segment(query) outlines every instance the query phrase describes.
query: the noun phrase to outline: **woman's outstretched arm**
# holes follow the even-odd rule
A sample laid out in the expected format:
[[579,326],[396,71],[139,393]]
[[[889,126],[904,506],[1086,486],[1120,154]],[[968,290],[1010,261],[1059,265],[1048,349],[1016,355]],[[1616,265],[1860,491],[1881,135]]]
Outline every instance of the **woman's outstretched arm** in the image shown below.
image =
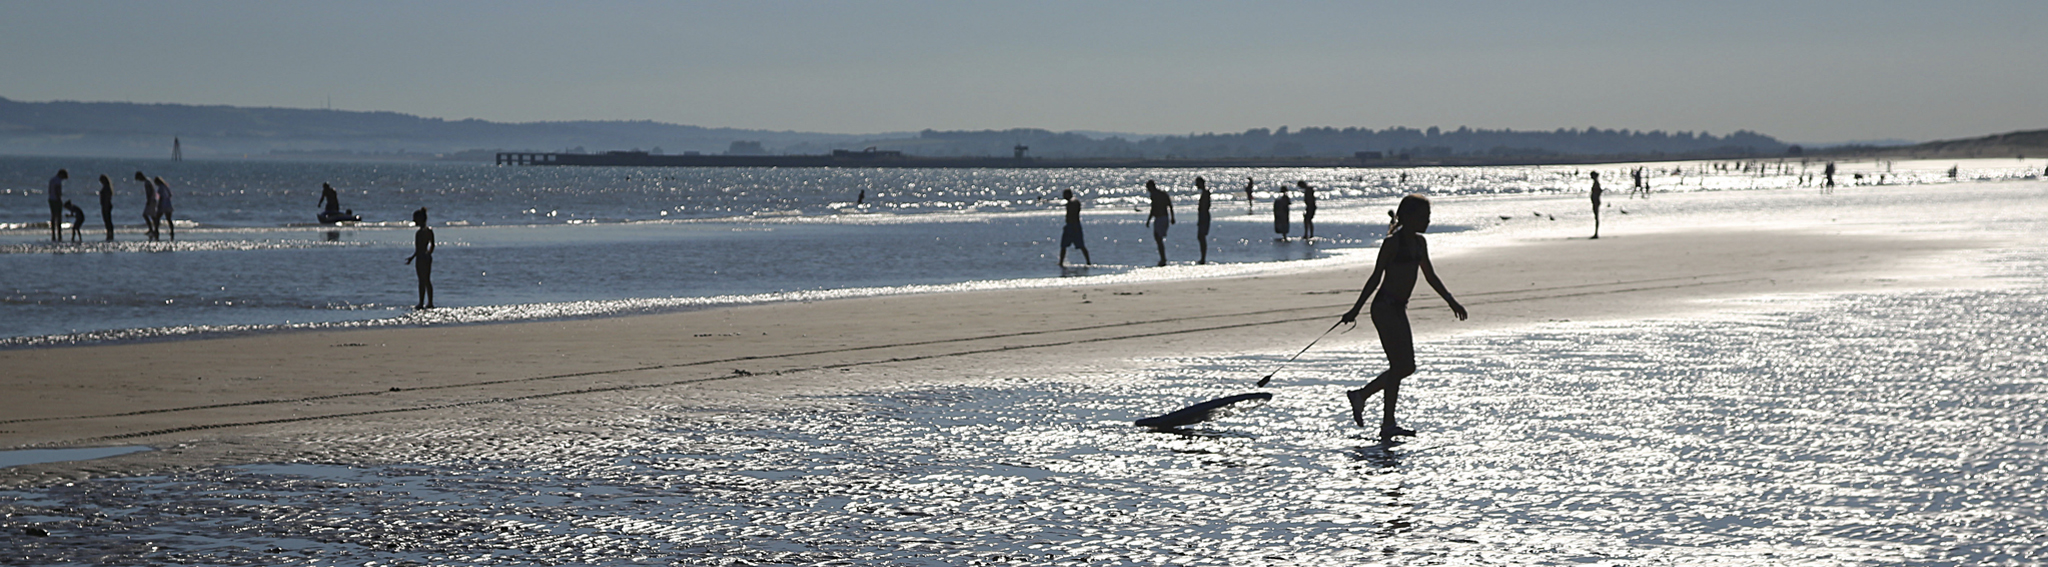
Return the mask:
[[1423,258],[1420,263],[1420,268],[1426,280],[1433,289],[1446,301],[1458,320],[1466,320],[1468,315],[1464,307],[1454,299],[1434,271],[1432,264],[1428,258],[1425,246]]

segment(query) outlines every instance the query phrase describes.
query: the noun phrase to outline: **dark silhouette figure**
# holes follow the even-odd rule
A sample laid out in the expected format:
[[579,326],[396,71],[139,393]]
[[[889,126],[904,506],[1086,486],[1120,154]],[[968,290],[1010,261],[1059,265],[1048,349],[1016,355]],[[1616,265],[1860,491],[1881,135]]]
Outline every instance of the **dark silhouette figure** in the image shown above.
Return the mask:
[[413,222],[419,227],[415,235],[415,253],[407,258],[404,262],[415,266],[418,283],[419,299],[415,306],[416,309],[430,309],[434,307],[433,297],[434,293],[431,281],[432,255],[436,247],[433,230],[427,226],[428,219],[427,210],[423,207],[413,212]]
[[320,199],[320,203],[325,213],[338,213],[343,211],[338,199],[338,192],[328,183],[323,183]]
[[1590,195],[1594,219],[1595,219],[1595,229],[1591,238],[1594,239],[1599,239],[1601,196],[1602,190],[1599,178],[1599,173],[1595,171],[1590,173],[1592,180],[1592,184]]
[[46,191],[46,196],[50,211],[50,234],[53,242],[62,242],[63,206],[65,202],[63,195],[63,182],[69,178],[68,169],[61,169],[49,180]]
[[1248,177],[1245,189],[1247,208],[1247,215],[1251,215],[1255,214],[1254,183],[1253,178]]
[[63,208],[68,212],[71,218],[71,231],[72,235],[71,240],[75,243],[81,241],[81,228],[85,218],[85,212],[71,201],[67,200],[63,204]]
[[1280,193],[1273,205],[1273,213],[1274,219],[1273,230],[1279,235],[1277,240],[1286,241],[1291,230],[1290,211],[1292,200],[1286,188],[1283,184]]
[[1412,332],[1405,311],[1419,272],[1436,292],[1445,300],[1459,321],[1467,318],[1467,311],[1449,293],[1433,270],[1423,233],[1430,223],[1430,202],[1422,195],[1410,194],[1401,201],[1388,235],[1382,242],[1375,266],[1354,306],[1341,316],[1340,323],[1354,323],[1361,310],[1371,301],[1370,316],[1389,361],[1389,369],[1362,388],[1347,393],[1354,423],[1364,428],[1363,413],[1366,401],[1374,393],[1384,392],[1380,435],[1383,440],[1396,436],[1412,436],[1415,432],[1398,426],[1395,416],[1401,380],[1416,370]]
[[173,219],[172,195],[166,181],[160,176],[155,176],[153,180],[157,201],[157,210],[160,224],[167,234],[169,240],[175,240],[175,229]]
[[856,206],[864,204],[865,196],[865,190],[861,190],[857,196],[856,202],[855,204]]
[[155,241],[159,239],[158,194],[155,187],[143,172],[137,171],[134,175],[134,180],[140,182],[145,198],[143,213],[148,241]]
[[1146,184],[1146,191],[1150,201],[1150,209],[1145,223],[1151,227],[1159,257],[1158,265],[1163,266],[1167,265],[1165,250],[1165,239],[1168,233],[1169,225],[1177,222],[1173,216],[1170,196],[1164,191],[1157,188],[1154,181],[1148,180]]
[[1313,188],[1304,181],[1297,181],[1297,187],[1301,189],[1304,211],[1303,215],[1304,235],[1304,240],[1314,239],[1314,227],[1313,223],[1317,210],[1317,202]]
[[1825,166],[1823,171],[1824,179],[1824,193],[1831,193],[1836,184],[1834,177],[1836,170],[1836,164],[1833,162],[1828,162]]
[[1206,259],[1208,248],[1208,241],[1212,218],[1211,208],[1212,204],[1212,195],[1203,178],[1198,176],[1194,181],[1199,193],[1197,235],[1200,252],[1199,264],[1206,264]]
[[113,232],[114,228],[112,219],[113,191],[110,178],[104,174],[99,176],[98,180],[101,186],[98,192],[99,205],[106,234],[106,242],[114,239]]
[[1084,254],[1084,260],[1088,265],[1092,265],[1092,259],[1086,247],[1080,218],[1081,204],[1071,190],[1063,190],[1062,196],[1064,200],[1065,214],[1065,221],[1062,233],[1058,262],[1064,267],[1068,247],[1078,248]]

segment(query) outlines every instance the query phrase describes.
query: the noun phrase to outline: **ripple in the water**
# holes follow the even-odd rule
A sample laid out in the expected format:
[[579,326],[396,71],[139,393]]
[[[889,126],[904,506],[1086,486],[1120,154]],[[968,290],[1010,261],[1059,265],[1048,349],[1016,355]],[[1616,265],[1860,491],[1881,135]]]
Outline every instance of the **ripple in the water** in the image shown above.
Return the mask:
[[[1704,320],[1555,325],[1524,332],[1477,333],[1422,344],[1422,369],[1405,388],[1405,419],[1423,435],[1404,445],[1381,445],[1347,424],[1341,392],[1379,369],[1376,344],[1310,354],[1290,370],[1273,398],[1181,432],[1153,432],[1127,423],[1193,401],[1244,391],[1275,357],[1158,359],[1151,373],[1005,381],[828,398],[802,410],[692,415],[637,409],[590,427],[522,418],[463,429],[405,431],[322,442],[397,450],[391,465],[285,464],[221,468],[0,493],[7,560],[28,563],[399,564],[1245,564],[1940,565],[2029,564],[2048,558],[2042,495],[2048,486],[2048,333],[2039,332],[2048,296],[2037,289],[1863,296],[1762,306],[1763,313]],[[678,392],[637,393],[633,408],[671,408],[689,398]],[[22,524],[47,528],[50,537],[23,536]]]

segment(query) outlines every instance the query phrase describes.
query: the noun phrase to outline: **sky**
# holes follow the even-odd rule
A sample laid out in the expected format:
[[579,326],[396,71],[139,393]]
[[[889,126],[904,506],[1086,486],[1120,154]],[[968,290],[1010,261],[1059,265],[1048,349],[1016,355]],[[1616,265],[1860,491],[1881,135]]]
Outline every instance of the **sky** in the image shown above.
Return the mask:
[[2048,127],[2048,2],[1992,0],[1958,2],[1828,1],[1573,1],[1229,2],[730,1],[721,2],[187,1],[135,2],[0,0],[0,96],[18,101],[77,100],[391,111],[437,118],[502,121],[645,120],[702,126],[843,133],[1026,128],[1170,134],[1290,127],[1603,128],[1724,133],[1748,129],[1797,143],[1949,139]]

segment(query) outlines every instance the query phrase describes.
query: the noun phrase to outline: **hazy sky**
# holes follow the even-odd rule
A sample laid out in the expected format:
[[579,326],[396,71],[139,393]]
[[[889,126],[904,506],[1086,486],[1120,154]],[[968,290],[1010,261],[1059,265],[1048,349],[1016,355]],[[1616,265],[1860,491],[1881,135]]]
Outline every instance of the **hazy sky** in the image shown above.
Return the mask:
[[565,2],[557,0],[472,2],[57,2],[0,0],[0,96],[23,101],[76,100],[295,107],[384,110],[441,118],[504,121],[639,119],[707,126],[855,133],[912,130],[1034,128],[1176,134],[1287,126],[1550,129],[1567,127],[1763,132],[1791,142],[1955,138],[2048,126],[2048,0],[1880,1],[1544,2],[1540,1],[1260,2],[924,2]]

